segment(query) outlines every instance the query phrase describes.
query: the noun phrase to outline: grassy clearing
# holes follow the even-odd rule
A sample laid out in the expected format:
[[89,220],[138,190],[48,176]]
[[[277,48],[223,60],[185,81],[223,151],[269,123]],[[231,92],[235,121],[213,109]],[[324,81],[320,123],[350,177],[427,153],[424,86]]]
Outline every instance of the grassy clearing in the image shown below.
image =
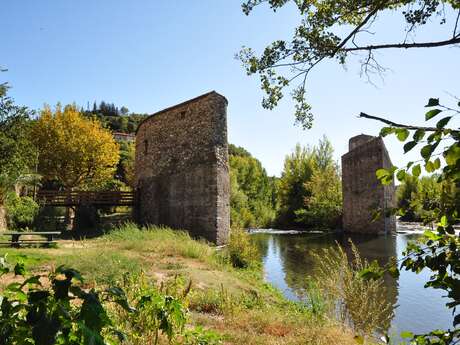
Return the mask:
[[214,253],[213,249],[207,245],[205,241],[196,241],[191,238],[188,233],[181,231],[176,231],[168,228],[160,227],[148,227],[141,230],[135,224],[129,223],[120,228],[110,232],[100,239],[100,242],[110,245],[114,245],[118,249],[123,250],[134,251],[140,253],[160,253],[164,256],[180,256],[186,258],[198,259],[202,261],[207,261]]
[[[189,311],[188,331],[193,333],[197,329],[204,329],[210,331],[209,337],[218,336],[224,344],[286,344],[341,345],[356,344],[350,329],[327,318],[320,308],[297,304],[284,299],[279,291],[263,281],[261,271],[256,269],[234,269],[226,256],[205,243],[191,239],[188,234],[168,229],[151,227],[144,229],[140,229],[130,223],[121,228],[111,232],[98,239],[79,241],[61,241],[57,248],[43,249],[1,249],[0,254],[8,253],[9,258],[27,254],[29,268],[37,272],[46,271],[49,267],[65,264],[81,271],[88,287],[97,286],[101,287],[115,284],[123,287],[132,298],[141,285],[151,285],[158,291],[180,298]],[[147,344],[152,335],[147,320],[141,322],[129,323],[128,316],[114,312],[116,321],[128,332],[133,334],[130,344]],[[167,344],[167,338],[161,335],[160,344]],[[188,343],[184,340],[176,339],[180,343]],[[198,344],[212,343],[204,340]]]

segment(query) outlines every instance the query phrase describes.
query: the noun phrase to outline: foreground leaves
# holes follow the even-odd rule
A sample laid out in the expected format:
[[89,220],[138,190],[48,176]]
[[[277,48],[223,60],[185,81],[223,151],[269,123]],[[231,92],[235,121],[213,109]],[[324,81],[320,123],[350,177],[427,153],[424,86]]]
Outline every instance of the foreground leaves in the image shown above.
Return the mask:
[[[12,272],[17,276],[23,277],[23,283],[16,282],[8,285],[0,298],[0,345],[21,344],[40,345],[67,344],[102,345],[119,338],[120,332],[113,328],[113,324],[106,311],[103,301],[111,301],[121,304],[127,304],[126,297],[123,301],[119,292],[116,296],[110,289],[103,291],[92,290],[88,291],[83,290],[81,286],[83,279],[78,271],[60,266],[47,277],[37,275],[26,277],[27,273],[23,263],[19,262],[14,267]],[[4,257],[0,261],[0,276],[9,273],[11,270]],[[42,280],[48,280],[52,285],[48,288],[42,285]],[[115,338],[112,334],[117,334]]]
[[[446,127],[451,122],[452,118],[460,114],[460,102],[457,109],[440,104],[439,99],[430,98],[426,106],[428,108],[437,107],[427,111],[424,118],[428,121],[442,113],[449,115],[438,121],[435,127],[421,127],[416,129],[412,126],[390,127],[385,127],[380,134],[384,136],[395,133],[399,140],[405,141],[410,136],[405,134],[409,127],[414,132],[412,141],[407,142],[404,146],[404,151],[408,152],[423,143],[420,152],[421,159],[417,162],[411,162],[405,167],[400,169],[394,168],[386,170],[382,169],[376,172],[377,177],[384,184],[391,183],[395,175],[402,182],[413,183],[412,178],[418,178],[422,173],[422,168],[429,174],[435,174],[437,178],[436,182],[440,188],[439,202],[427,202],[420,206],[430,214],[430,220],[436,227],[436,231],[425,231],[422,243],[410,243],[407,247],[399,268],[412,271],[418,273],[427,268],[431,271],[430,279],[426,282],[425,287],[438,289],[446,291],[446,307],[452,309],[453,319],[453,328],[446,330],[435,330],[426,334],[413,334],[405,331],[401,336],[410,340],[411,344],[424,345],[437,344],[442,345],[460,342],[460,314],[457,309],[460,304],[460,237],[454,230],[454,225],[460,222],[460,130]],[[396,211],[403,216],[411,207],[410,203],[405,203]],[[376,268],[370,272],[363,270],[362,277],[374,278]],[[398,269],[395,264],[387,269],[395,273]],[[422,141],[428,132],[427,141]]]

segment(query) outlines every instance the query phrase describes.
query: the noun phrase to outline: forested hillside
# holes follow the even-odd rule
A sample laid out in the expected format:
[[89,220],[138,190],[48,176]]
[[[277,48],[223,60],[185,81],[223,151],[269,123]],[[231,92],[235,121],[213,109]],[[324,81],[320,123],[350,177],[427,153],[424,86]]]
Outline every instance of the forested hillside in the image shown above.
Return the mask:
[[124,106],[119,107],[112,103],[102,101],[98,104],[94,102],[92,109],[83,110],[83,108],[79,111],[87,117],[96,118],[102,123],[104,127],[109,129],[114,132],[130,133],[134,133],[139,125],[149,114],[130,113],[128,109]]

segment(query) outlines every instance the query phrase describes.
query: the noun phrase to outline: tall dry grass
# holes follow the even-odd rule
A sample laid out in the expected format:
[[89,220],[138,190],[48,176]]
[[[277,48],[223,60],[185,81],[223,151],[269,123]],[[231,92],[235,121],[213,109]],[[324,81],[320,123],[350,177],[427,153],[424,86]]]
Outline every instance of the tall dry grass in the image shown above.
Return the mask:
[[335,247],[325,248],[313,254],[317,269],[315,273],[319,286],[328,302],[331,315],[352,328],[356,334],[368,338],[386,333],[394,314],[392,304],[386,299],[387,291],[383,279],[367,280],[360,277],[359,272],[371,265],[368,261],[360,256],[359,252],[355,245],[350,241],[352,254],[348,255],[338,243]]

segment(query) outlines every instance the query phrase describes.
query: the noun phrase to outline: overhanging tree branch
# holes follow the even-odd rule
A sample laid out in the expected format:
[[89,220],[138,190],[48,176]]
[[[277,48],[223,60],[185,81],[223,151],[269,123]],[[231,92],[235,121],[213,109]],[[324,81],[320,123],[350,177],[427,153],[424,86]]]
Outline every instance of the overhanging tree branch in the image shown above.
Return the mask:
[[455,23],[454,29],[453,32],[453,37],[455,38],[457,35],[458,37],[457,33],[457,29],[460,17],[460,11],[459,9]]
[[342,49],[349,40],[355,36],[364,25],[366,25],[371,18],[376,15],[380,8],[380,6],[376,6],[366,17],[359,25],[355,27],[352,31],[337,47],[333,55],[338,51]]
[[[259,73],[262,88],[267,95],[261,104],[268,109],[273,109],[283,96],[285,88],[293,87],[292,81],[307,75],[320,62],[328,59],[335,60],[341,65],[345,65],[349,56],[365,54],[365,58],[360,60],[361,74],[365,74],[372,83],[370,75],[375,74],[381,75],[385,70],[378,62],[374,55],[375,51],[394,49],[432,48],[450,46],[460,47],[460,9],[457,5],[458,0],[406,0],[343,1],[335,0],[314,1],[310,0],[244,0],[243,11],[248,15],[258,4],[267,3],[273,11],[293,2],[297,7],[301,16],[301,23],[296,28],[290,41],[278,40],[267,46],[258,58],[250,48],[244,48],[240,51],[239,58],[246,68],[248,75]],[[399,12],[410,27],[400,29],[406,33],[406,38],[389,41],[362,40],[363,33],[375,31],[371,30],[380,12]],[[428,23],[432,24],[437,17],[441,17],[439,26],[448,22],[452,27],[446,35],[438,39],[424,38],[408,40],[408,34]],[[305,101],[306,93],[305,82],[301,82],[291,94],[300,111],[295,112],[296,121],[306,128],[310,128],[312,119],[309,106]],[[447,7],[451,13],[444,13]]]
[[347,52],[361,51],[365,50],[368,51],[370,50],[400,48],[398,49],[422,48],[426,48],[439,47],[451,45],[456,44],[460,44],[460,34],[450,39],[442,41],[429,42],[409,43],[388,44],[374,45],[363,46],[361,47],[344,48],[340,49]]
[[[432,132],[439,131],[440,129],[436,127],[432,127],[416,126],[397,123],[384,118],[372,115],[367,114],[363,112],[361,112],[357,117],[364,118],[380,121],[392,127],[402,128],[410,130],[418,130],[420,129],[428,132]],[[451,133],[460,133],[460,131],[451,129]]]

